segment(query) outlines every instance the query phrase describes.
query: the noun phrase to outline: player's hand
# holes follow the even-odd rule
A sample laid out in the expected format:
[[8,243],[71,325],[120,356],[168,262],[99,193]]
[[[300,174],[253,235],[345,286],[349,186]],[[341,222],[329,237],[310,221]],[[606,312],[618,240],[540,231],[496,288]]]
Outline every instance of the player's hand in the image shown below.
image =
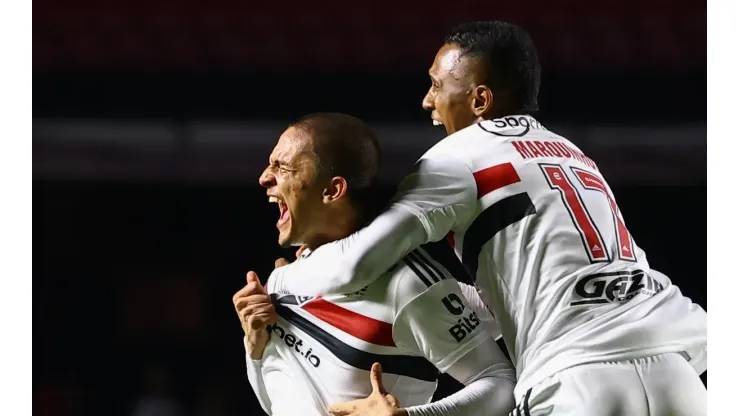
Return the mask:
[[296,253],[296,258],[300,258],[301,254],[303,253],[306,248],[307,250],[307,246],[308,245],[304,244],[300,246]]
[[250,329],[259,330],[275,322],[276,314],[269,295],[266,289],[260,283],[256,273],[250,271],[247,274],[247,285],[240,290],[234,295],[232,300],[245,332]]
[[328,409],[329,413],[335,416],[406,416],[407,412],[403,409],[399,408],[399,404],[396,398],[385,390],[382,384],[382,369],[380,363],[374,363],[371,369],[370,376],[373,391],[367,398],[346,402],[331,405]]
[[275,323],[277,316],[269,295],[267,291],[261,284],[255,272],[249,272],[247,275],[247,285],[235,294],[233,298],[233,302],[238,316],[247,339],[247,347],[250,358],[257,359],[261,358],[264,348],[269,340],[269,334],[266,329],[268,325]]

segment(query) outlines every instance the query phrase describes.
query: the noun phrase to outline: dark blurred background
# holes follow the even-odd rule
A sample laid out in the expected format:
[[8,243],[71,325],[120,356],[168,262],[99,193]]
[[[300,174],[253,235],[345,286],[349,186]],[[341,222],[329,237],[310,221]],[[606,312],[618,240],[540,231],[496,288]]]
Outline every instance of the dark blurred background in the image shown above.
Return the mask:
[[[611,184],[631,232],[655,268],[667,273],[693,300],[706,308],[706,14],[705,2],[655,0],[461,1],[279,2],[129,0],[126,4],[97,0],[35,1],[33,12],[34,280],[34,415],[262,415],[246,378],[240,328],[230,297],[244,284],[246,270],[254,269],[265,279],[276,257],[293,255],[276,247],[275,211],[256,181],[280,132],[296,117],[314,111],[344,111],[368,120],[380,135],[386,158],[384,180],[389,191],[422,152],[445,134],[420,107],[429,82],[426,72],[445,34],[454,24],[469,20],[507,19],[528,29],[539,49],[544,71],[540,122],[572,140],[596,161]],[[456,386],[445,379],[437,396],[447,395]]]

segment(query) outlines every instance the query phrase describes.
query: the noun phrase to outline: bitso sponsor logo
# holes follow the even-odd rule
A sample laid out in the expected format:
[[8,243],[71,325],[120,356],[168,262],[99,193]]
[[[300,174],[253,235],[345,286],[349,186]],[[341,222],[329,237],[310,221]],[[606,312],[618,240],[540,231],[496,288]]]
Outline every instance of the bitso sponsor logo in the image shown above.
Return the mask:
[[[448,331],[456,341],[458,343],[460,343],[480,325],[480,321],[475,312],[473,312],[458,319],[457,323],[448,329]],[[452,293],[443,298],[442,302],[448,311],[452,314],[458,316],[465,315],[465,305],[457,294]]]

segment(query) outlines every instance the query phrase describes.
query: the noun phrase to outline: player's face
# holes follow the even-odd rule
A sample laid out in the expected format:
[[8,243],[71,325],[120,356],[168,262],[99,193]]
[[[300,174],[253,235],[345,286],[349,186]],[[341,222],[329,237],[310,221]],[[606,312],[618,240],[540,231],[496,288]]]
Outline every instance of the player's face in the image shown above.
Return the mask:
[[308,236],[310,226],[319,222],[313,217],[322,209],[322,189],[318,181],[316,160],[312,150],[311,140],[305,131],[291,127],[282,134],[270,157],[270,164],[264,171],[259,180],[260,184],[266,188],[270,202],[276,203],[279,209],[279,218],[276,225],[279,231],[278,243],[284,247],[303,244]]
[[445,44],[439,50],[429,71],[432,84],[422,103],[424,109],[431,112],[432,119],[435,125],[443,125],[448,135],[467,127],[479,121],[479,117],[474,113],[475,101],[474,93],[476,86],[474,72],[478,63],[476,58],[463,56],[460,48],[455,44]]

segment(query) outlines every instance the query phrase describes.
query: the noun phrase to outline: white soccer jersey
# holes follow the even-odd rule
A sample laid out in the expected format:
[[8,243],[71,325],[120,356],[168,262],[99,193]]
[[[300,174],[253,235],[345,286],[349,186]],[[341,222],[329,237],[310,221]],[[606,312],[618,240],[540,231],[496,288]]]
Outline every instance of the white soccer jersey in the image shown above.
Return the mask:
[[[533,384],[565,368],[590,362],[631,359],[668,352],[684,352],[699,372],[706,370],[706,312],[681,294],[665,275],[650,268],[644,253],[633,240],[610,189],[594,162],[568,140],[551,132],[530,116],[515,116],[478,123],[445,138],[428,151],[400,186],[395,202],[369,226],[347,238],[317,249],[312,260],[329,266],[313,293],[338,293],[362,285],[399,256],[423,243],[447,238],[468,270],[475,276],[483,298],[500,325],[505,343],[517,370],[517,399]],[[308,290],[300,279],[313,279],[300,264],[273,272],[278,289],[301,293]]]
[[[371,393],[369,371],[374,361],[382,364],[384,386],[406,407],[429,403],[434,393],[439,372],[444,372],[460,358],[491,337],[498,329],[489,312],[468,304],[457,280],[421,249],[412,253],[373,283],[357,292],[347,295],[320,297],[272,296],[279,317],[276,324],[270,327],[271,337],[261,360],[253,361],[248,358],[250,382],[268,414],[326,415],[326,408],[334,403],[363,398]],[[502,356],[501,369],[513,379],[512,365]],[[269,280],[266,288],[273,293]]]

